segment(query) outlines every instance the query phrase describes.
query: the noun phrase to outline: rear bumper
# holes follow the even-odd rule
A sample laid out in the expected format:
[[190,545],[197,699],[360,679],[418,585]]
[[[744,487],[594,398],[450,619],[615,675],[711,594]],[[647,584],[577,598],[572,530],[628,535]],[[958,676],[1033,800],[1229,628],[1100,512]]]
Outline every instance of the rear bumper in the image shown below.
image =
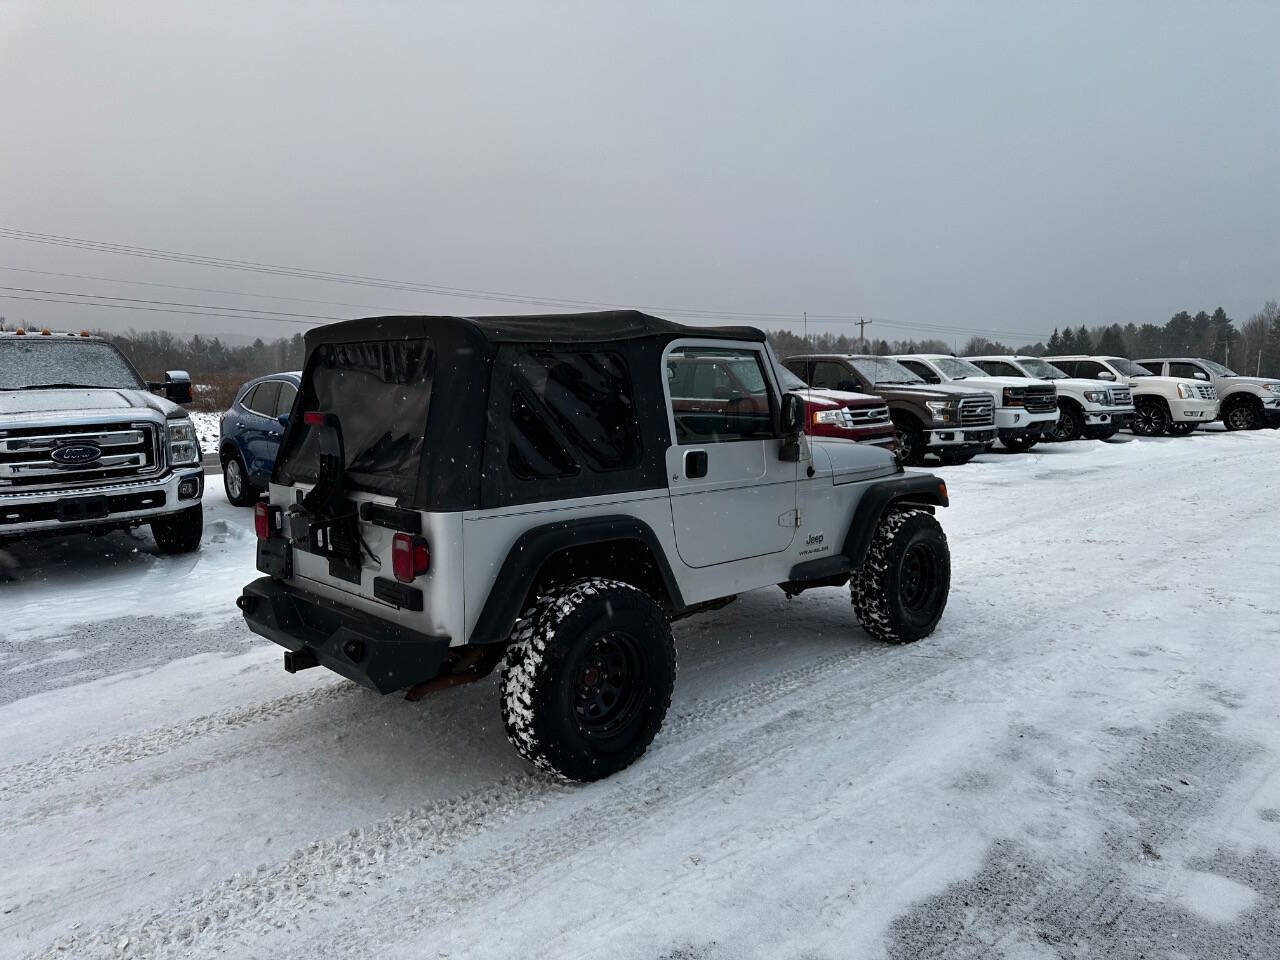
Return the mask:
[[0,493],[0,538],[91,530],[101,531],[141,524],[198,504],[203,494],[204,474],[202,467],[176,469],[163,477],[139,482],[125,482],[72,489]]
[[347,606],[303,592],[265,576],[247,584],[237,602],[251,631],[297,654],[307,651],[322,666],[384,695],[436,677],[449,646],[449,638],[422,634]]

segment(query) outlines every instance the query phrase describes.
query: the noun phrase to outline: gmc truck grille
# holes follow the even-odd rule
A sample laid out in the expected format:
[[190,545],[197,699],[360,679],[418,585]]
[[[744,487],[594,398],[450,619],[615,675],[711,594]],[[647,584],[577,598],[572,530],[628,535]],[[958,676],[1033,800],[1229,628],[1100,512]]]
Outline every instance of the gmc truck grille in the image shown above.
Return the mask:
[[1132,404],[1131,390],[1127,387],[1117,387],[1110,390],[1111,404],[1116,405],[1123,406]]
[[0,431],[0,492],[48,488],[59,489],[136,479],[159,473],[164,467],[159,430],[147,421],[13,429]]
[[961,400],[959,407],[961,425],[965,427],[975,427],[990,426],[994,424],[994,403],[992,399],[971,398]]
[[1028,413],[1043,413],[1055,411],[1057,407],[1056,391],[1053,387],[1037,386],[1028,386],[1025,393],[1024,406]]
[[1211,385],[1197,385],[1197,389],[1199,397],[1204,400],[1215,400],[1218,398],[1215,386]]
[[854,425],[867,425],[888,422],[890,418],[888,406],[873,406],[875,407],[852,408],[846,408]]

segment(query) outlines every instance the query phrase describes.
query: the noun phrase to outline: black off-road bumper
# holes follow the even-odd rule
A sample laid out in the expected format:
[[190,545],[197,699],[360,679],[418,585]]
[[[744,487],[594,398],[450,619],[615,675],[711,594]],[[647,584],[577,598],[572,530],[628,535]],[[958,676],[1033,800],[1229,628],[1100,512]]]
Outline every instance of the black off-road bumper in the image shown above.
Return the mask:
[[265,576],[247,585],[237,601],[250,630],[286,648],[286,668],[292,671],[315,665],[322,665],[347,678],[385,695],[436,677],[449,647],[449,638],[419,633],[336,602],[308,594]]

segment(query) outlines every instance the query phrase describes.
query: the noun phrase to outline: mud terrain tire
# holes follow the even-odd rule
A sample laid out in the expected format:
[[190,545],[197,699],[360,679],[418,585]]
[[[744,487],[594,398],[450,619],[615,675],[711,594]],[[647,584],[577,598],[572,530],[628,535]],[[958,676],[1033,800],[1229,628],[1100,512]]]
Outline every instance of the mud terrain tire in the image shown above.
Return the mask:
[[927,636],[933,631],[946,606],[950,582],[950,556],[946,536],[937,520],[928,511],[916,508],[900,508],[887,511],[880,520],[864,561],[850,578],[850,590],[856,616],[866,632],[876,639],[893,644],[914,642]]
[[623,581],[586,578],[541,597],[516,622],[501,671],[501,716],[510,742],[523,757],[535,765],[566,780],[596,781],[626,768],[643,754],[660,728],[670,703],[676,668],[672,631],[661,608],[641,590]]

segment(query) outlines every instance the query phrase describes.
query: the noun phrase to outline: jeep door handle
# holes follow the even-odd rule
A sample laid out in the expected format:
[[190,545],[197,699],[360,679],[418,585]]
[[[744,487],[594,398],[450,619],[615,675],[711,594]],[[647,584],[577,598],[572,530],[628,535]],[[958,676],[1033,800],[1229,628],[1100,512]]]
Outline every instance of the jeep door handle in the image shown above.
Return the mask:
[[684,456],[684,467],[686,479],[697,479],[706,477],[708,470],[708,456],[706,450],[692,450],[686,452]]

